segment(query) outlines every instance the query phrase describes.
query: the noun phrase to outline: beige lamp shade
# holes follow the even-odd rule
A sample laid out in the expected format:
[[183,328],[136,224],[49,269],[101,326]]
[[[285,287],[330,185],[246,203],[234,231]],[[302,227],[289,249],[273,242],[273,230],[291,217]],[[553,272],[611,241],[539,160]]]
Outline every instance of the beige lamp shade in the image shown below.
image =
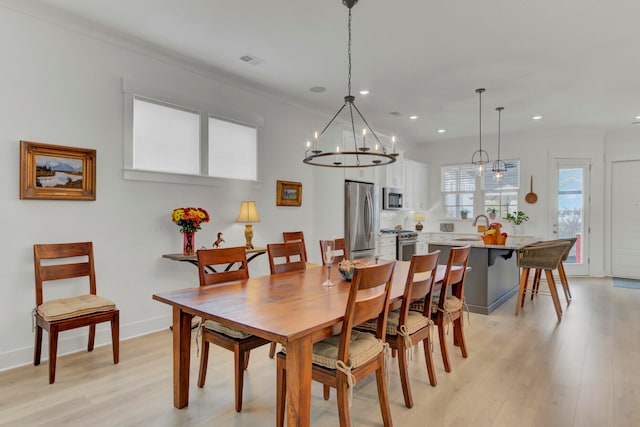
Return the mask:
[[260,219],[257,212],[256,205],[255,201],[241,201],[241,207],[240,212],[235,222],[249,223],[260,222]]
[[420,222],[424,221],[426,217],[424,213],[419,212],[415,212],[413,216],[413,220],[416,222]]

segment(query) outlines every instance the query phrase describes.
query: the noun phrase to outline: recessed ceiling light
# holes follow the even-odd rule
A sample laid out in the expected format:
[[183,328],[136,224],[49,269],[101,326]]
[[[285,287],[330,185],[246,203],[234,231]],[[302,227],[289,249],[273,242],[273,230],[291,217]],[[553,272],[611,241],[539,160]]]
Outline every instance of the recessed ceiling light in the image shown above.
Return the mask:
[[369,90],[361,90],[359,93],[362,95],[366,95],[369,94]]
[[440,133],[444,133],[447,131],[444,129],[438,129],[437,132]]
[[544,117],[540,115],[535,115],[537,116],[533,116],[532,119],[535,120],[540,120]]
[[640,115],[638,115],[636,116],[635,117],[636,120],[640,120]]
[[309,90],[314,93],[321,93],[326,91],[326,88],[321,86],[313,86],[315,87],[311,87]]
[[415,120],[419,117],[417,115],[413,115],[408,118],[411,120]]

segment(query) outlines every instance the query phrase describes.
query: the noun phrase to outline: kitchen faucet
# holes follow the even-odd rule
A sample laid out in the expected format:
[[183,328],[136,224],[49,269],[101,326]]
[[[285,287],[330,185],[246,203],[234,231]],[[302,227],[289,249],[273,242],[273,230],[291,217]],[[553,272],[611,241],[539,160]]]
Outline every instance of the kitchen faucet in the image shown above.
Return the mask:
[[482,217],[483,218],[486,220],[486,227],[488,230],[489,226],[489,219],[486,215],[482,214],[478,214],[474,219],[472,223],[472,226],[476,226],[478,219]]

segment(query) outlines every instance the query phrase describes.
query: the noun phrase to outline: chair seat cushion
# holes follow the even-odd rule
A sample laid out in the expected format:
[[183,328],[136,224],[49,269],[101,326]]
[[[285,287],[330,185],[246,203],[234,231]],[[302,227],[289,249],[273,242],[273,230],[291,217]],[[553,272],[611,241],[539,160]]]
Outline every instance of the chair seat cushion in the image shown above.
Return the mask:
[[409,308],[410,311],[423,312],[424,310],[424,298],[423,298],[410,303]]
[[[408,334],[412,334],[421,329],[433,323],[430,319],[422,315],[422,313],[415,311],[409,311],[408,313],[406,326]],[[388,313],[388,317],[386,334],[390,335],[397,335],[398,331],[400,311],[396,310]],[[369,330],[375,332],[377,327],[377,319],[373,319],[357,326],[358,329]]]
[[[450,296],[445,299],[444,308],[444,312],[453,312],[461,310],[463,306],[463,302],[455,296]],[[431,309],[431,313],[438,313],[438,302],[432,302]]]
[[221,333],[230,337],[238,339],[244,339],[253,335],[231,328],[214,321],[206,320],[204,324],[205,328],[216,332]]
[[[384,350],[384,343],[372,334],[355,330],[352,329],[348,365],[352,369],[356,368],[377,356]],[[341,334],[338,334],[316,343],[313,346],[312,363],[321,366],[331,369],[336,369],[338,352]],[[286,346],[282,346],[282,351],[286,354]]]
[[95,295],[89,294],[74,297],[52,300],[45,302],[37,307],[37,312],[45,321],[55,321],[73,318],[89,314],[114,310],[116,307],[115,302],[109,299]]

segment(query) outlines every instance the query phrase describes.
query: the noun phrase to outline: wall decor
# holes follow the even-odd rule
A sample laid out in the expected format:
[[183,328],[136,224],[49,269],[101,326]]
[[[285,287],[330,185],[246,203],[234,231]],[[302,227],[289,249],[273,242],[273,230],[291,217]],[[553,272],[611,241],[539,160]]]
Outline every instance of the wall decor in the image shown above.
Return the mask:
[[36,142],[20,141],[20,199],[75,200],[96,200],[96,150],[45,144]]
[[301,206],[302,200],[302,183],[298,182],[285,181],[277,180],[277,189],[276,206]]

